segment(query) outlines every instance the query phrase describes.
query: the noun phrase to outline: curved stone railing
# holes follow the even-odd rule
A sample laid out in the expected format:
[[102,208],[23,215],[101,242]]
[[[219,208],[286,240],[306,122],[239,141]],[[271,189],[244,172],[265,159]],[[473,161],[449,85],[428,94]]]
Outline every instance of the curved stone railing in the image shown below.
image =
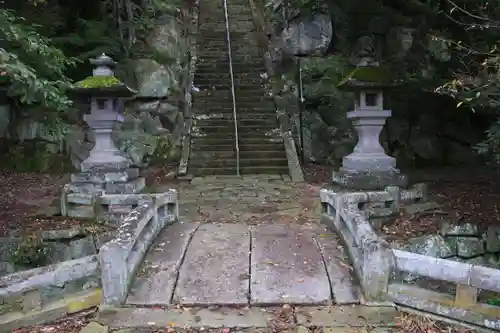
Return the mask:
[[379,201],[390,199],[390,194],[385,192],[347,193],[324,189],[319,193],[322,205],[322,222],[337,231],[344,243],[367,301],[372,302],[382,302],[387,301],[387,294],[391,271],[394,264],[394,259],[388,243],[379,237],[373,229],[365,214],[358,207],[369,202]]
[[425,288],[403,283],[390,283],[388,291],[390,298],[397,304],[457,320],[485,327],[496,330],[500,330],[500,307],[478,302],[479,289],[500,293],[500,270],[444,259],[436,258],[398,250],[393,250],[395,257],[395,267],[397,273],[408,273],[422,277],[456,284],[456,290],[455,295],[435,291],[435,288]]
[[[500,293],[500,270],[443,259],[420,255],[390,248],[389,244],[378,235],[371,225],[370,216],[390,215],[399,212],[402,204],[420,202],[426,199],[426,187],[420,184],[408,190],[388,186],[385,191],[352,192],[324,189],[319,193],[323,209],[321,221],[339,234],[343,241],[366,299],[370,303],[390,302],[398,306],[403,310],[413,309],[455,320],[500,331],[500,307],[478,302],[478,293],[479,289]],[[403,274],[409,274],[450,283],[457,285],[455,294],[437,292],[435,288],[425,288],[400,282],[399,277]]]
[[178,221],[178,199],[176,190],[170,190],[170,192],[137,196],[138,206],[120,223],[116,236],[101,247],[98,255],[100,264],[103,295],[103,304],[116,306],[125,303],[131,281],[140,265],[146,252],[160,231],[166,226]]

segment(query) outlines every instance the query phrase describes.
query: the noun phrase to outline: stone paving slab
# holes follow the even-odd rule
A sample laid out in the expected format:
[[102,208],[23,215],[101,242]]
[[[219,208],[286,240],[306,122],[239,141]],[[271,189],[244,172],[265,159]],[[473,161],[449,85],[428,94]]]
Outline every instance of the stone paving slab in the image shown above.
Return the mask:
[[112,312],[100,314],[98,320],[101,323],[113,329],[146,327],[151,328],[183,328],[187,327],[192,328],[220,328],[224,327],[239,328],[264,328],[268,326],[268,322],[272,318],[272,314],[261,309],[257,308],[243,309],[222,309],[212,310],[205,308],[188,310],[178,309],[125,308],[122,308]]
[[386,327],[395,326],[399,316],[399,312],[393,307],[374,307],[357,305],[351,306],[338,306],[316,307],[304,307],[296,308],[296,319],[298,325],[309,327],[338,327],[349,326],[353,327],[374,326],[382,326]]
[[344,252],[340,241],[336,235],[328,234],[321,234],[314,237],[321,251],[326,268],[329,276],[334,302],[339,305],[359,303],[362,293],[359,286],[353,278],[353,270],[349,263],[349,261]]
[[157,238],[147,254],[144,262],[132,284],[130,292],[127,300],[127,304],[148,306],[155,305],[170,305],[177,279],[178,272],[186,250],[193,234],[200,224],[196,223],[177,223],[163,230]]
[[305,232],[287,225],[260,225],[252,228],[251,280],[251,305],[263,305],[289,303],[298,304],[327,304],[331,299],[330,283],[319,250],[309,232]]
[[250,238],[248,226],[241,224],[204,224],[197,230],[187,251],[179,274],[179,278],[174,296],[174,303],[185,305],[210,305],[214,304],[225,305],[231,304],[236,305],[244,305],[248,304],[249,282],[249,260]]

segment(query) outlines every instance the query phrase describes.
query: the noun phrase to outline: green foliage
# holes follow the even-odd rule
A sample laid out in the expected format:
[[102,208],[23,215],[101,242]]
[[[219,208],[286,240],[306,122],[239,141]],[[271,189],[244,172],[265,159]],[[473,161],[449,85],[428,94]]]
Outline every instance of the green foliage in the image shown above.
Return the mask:
[[487,304],[495,306],[500,306],[500,298],[492,298],[487,300]]
[[19,99],[23,104],[41,104],[53,110],[64,110],[71,104],[65,94],[65,89],[69,86],[69,81],[64,74],[66,67],[73,64],[72,60],[66,58],[62,52],[51,44],[49,40],[39,35],[33,28],[21,23],[23,19],[17,18],[11,11],[0,9],[0,40],[9,46],[8,50],[0,48],[0,74],[8,79],[8,94]]
[[22,267],[31,268],[40,267],[46,265],[48,261],[48,248],[35,236],[31,235],[26,237],[11,254],[9,260],[13,265]]
[[124,48],[123,41],[114,34],[110,26],[110,22],[106,20],[89,19],[77,18],[74,30],[62,36],[54,36],[52,40],[54,44],[72,53],[79,62],[86,64],[89,58],[97,57],[103,53],[114,55],[121,55]]

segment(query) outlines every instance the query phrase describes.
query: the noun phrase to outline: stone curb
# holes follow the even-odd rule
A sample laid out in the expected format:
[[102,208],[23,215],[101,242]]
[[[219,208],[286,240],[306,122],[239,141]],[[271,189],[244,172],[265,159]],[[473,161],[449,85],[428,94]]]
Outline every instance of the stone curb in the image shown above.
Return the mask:
[[[122,329],[130,329],[130,330],[171,328],[177,330],[185,328],[202,329],[230,328],[235,329],[263,329],[271,327],[276,315],[270,308],[252,307],[243,309],[223,308],[215,310],[204,308],[191,308],[187,310],[172,308],[165,309],[151,308],[110,308],[106,307],[100,309],[97,321],[113,330]],[[343,332],[350,327],[359,329],[365,327],[393,327],[397,325],[396,320],[400,313],[393,307],[339,306],[297,306],[294,315],[297,324],[292,324],[289,328],[296,329],[302,327],[327,327],[345,330],[331,332]]]
[[0,333],[8,333],[22,327],[41,324],[57,320],[67,315],[75,313],[98,306],[100,303],[102,295],[101,289],[95,289],[93,290],[84,292],[79,294],[68,296],[58,301],[56,301],[46,305],[42,310],[25,313],[19,312],[13,312],[0,316]]

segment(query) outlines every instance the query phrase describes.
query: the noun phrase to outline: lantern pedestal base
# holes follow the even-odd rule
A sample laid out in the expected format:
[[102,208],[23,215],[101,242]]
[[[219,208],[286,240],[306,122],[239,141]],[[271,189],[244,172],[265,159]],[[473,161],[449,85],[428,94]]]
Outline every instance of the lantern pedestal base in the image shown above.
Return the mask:
[[341,168],[337,171],[334,171],[332,177],[333,183],[342,187],[355,190],[381,190],[388,186],[396,186],[406,188],[408,185],[408,179],[406,175],[400,173],[398,169],[388,170],[378,170],[366,171],[350,170],[345,168]]
[[[71,183],[65,185],[62,192],[61,201],[61,215],[76,218],[101,218],[112,221],[123,215],[127,215],[134,207],[128,204],[126,199],[128,195],[133,195],[141,193],[145,187],[145,179],[139,176],[139,169],[133,168],[118,170],[97,170],[93,167],[92,171],[76,173],[71,175]],[[113,206],[110,205],[105,207],[99,203],[99,198],[102,194],[111,195],[123,195],[122,204]]]

